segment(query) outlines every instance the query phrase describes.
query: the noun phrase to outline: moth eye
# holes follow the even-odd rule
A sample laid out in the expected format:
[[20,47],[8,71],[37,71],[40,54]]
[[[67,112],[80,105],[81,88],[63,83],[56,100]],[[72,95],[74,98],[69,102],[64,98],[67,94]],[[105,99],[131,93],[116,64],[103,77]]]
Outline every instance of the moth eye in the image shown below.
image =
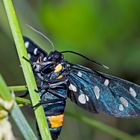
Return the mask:
[[63,59],[63,55],[60,53],[56,51],[53,52],[52,51],[47,59],[53,61],[61,61],[59,60]]

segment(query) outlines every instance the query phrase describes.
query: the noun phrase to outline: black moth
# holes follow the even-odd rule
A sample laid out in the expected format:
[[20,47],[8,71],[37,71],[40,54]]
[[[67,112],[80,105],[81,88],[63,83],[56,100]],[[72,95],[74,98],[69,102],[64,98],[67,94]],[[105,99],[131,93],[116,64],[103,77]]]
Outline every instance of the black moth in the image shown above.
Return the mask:
[[42,105],[45,111],[46,119],[48,122],[51,134],[53,140],[57,139],[63,125],[64,113],[66,102],[67,96],[75,103],[79,106],[91,112],[98,113],[99,111],[103,111],[107,113],[116,117],[136,117],[140,115],[140,86],[125,80],[99,72],[77,64],[72,64],[64,59],[63,53],[69,52],[77,54],[91,61],[93,61],[84,56],[78,53],[70,51],[59,52],[55,50],[49,53],[49,54],[43,50],[34,43],[28,38],[24,37],[25,44],[29,57],[30,62],[32,66],[39,90],[41,101],[38,105]]

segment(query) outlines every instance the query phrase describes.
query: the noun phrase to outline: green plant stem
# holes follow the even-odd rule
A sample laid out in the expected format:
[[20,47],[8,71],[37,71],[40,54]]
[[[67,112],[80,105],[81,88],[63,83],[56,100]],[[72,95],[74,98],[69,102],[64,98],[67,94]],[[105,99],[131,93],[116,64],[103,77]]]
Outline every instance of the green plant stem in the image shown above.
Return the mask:
[[109,134],[119,139],[124,140],[139,140],[139,139],[128,134],[119,130],[104,124],[96,120],[92,119],[90,119],[86,117],[81,114],[76,115],[76,114],[68,112],[66,112],[66,116],[67,115],[79,121],[81,121],[81,122],[91,126],[97,128],[97,129]]
[[26,91],[27,89],[27,87],[23,85],[21,86],[10,86],[8,87],[10,91],[18,92],[19,91]]
[[[16,15],[13,5],[11,0],[3,0],[3,1],[5,8],[8,19],[11,29],[16,46],[18,54],[22,67],[25,78],[30,95],[31,99],[33,105],[36,105],[39,101],[39,95],[33,90],[37,89],[36,83],[34,77],[30,63],[23,59],[23,56],[27,58],[28,58],[27,52],[25,47],[21,32],[19,26]],[[34,111],[35,113],[36,118],[39,128],[42,139],[43,140],[51,140],[50,132],[48,128],[46,120],[42,106],[40,106]]]
[[19,104],[27,104],[32,105],[30,100],[28,99],[17,97],[16,98],[16,102]]
[[0,97],[5,100],[8,101],[12,100],[12,97],[10,93],[9,92],[8,88],[7,88],[5,83],[1,75],[0,76]]

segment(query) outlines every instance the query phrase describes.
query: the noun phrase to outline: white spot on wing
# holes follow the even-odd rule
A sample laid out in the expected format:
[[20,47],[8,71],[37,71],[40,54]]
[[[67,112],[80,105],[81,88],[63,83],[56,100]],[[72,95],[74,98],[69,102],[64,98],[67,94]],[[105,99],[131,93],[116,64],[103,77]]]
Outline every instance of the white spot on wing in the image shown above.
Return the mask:
[[109,85],[109,80],[107,78],[104,82],[104,85],[107,86]]
[[132,87],[129,88],[130,94],[134,97],[138,96],[137,95],[135,91]]
[[35,48],[34,51],[34,55],[37,55],[38,48]]
[[80,77],[82,77],[82,73],[79,71],[77,75]]
[[94,88],[94,92],[97,99],[99,99],[100,95],[100,90],[98,86],[95,86]]
[[75,92],[77,92],[77,88],[72,84],[70,84],[69,87],[69,89]]
[[85,94],[80,94],[78,98],[78,101],[82,104],[86,104],[87,101],[89,101],[88,95],[87,97]]
[[27,40],[25,43],[25,47],[28,48],[29,46],[29,42]]
[[124,110],[124,108],[122,104],[119,105],[119,110],[122,111]]
[[86,94],[86,100],[89,101],[89,98]]
[[120,97],[120,101],[124,107],[128,107],[128,102],[124,97]]
[[44,56],[43,61],[46,61],[47,59],[47,57],[45,57]]

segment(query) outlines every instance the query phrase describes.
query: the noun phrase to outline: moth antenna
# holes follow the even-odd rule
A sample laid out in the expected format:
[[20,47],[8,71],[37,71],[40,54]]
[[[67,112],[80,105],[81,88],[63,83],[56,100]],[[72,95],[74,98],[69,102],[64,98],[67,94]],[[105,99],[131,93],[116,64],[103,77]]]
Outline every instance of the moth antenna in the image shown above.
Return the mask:
[[77,52],[71,51],[63,51],[60,53],[72,53],[84,58],[87,60],[92,62],[96,64],[105,68],[105,69],[109,69],[109,67],[105,65],[101,64],[100,63],[95,61],[96,60],[91,60],[91,59]]
[[40,35],[44,38],[49,42],[51,46],[53,51],[55,50],[55,47],[52,41],[45,35],[41,32],[36,29],[30,25],[28,24],[26,24],[26,26],[34,31]]

